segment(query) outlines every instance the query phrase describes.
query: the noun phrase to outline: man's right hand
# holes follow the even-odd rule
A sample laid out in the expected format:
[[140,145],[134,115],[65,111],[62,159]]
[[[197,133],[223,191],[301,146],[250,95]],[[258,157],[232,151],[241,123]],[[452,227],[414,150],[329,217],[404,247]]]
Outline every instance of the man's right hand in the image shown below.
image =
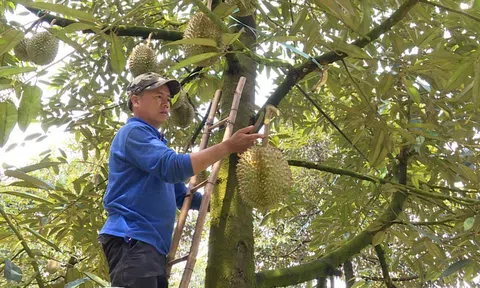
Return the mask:
[[229,153],[242,153],[255,144],[257,139],[264,137],[264,134],[256,133],[249,134],[254,131],[254,127],[253,125],[245,127],[235,132],[229,139],[225,141],[229,151]]

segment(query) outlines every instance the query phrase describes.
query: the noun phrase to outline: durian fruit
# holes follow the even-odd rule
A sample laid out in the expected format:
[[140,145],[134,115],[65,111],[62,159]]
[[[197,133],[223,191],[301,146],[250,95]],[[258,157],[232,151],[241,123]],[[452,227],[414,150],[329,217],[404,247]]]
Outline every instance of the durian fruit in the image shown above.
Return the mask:
[[[187,26],[184,32],[184,39],[199,38],[208,38],[212,39],[217,43],[217,47],[206,46],[200,45],[195,45],[187,44],[183,46],[185,54],[187,58],[193,56],[205,53],[212,52],[218,52],[222,49],[223,43],[222,33],[221,29],[214,24],[205,14],[200,12],[192,16],[192,17],[188,22]],[[211,65],[215,63],[220,57],[212,57],[196,63],[199,67],[206,67]]]
[[155,72],[157,68],[157,63],[154,51],[147,45],[141,43],[134,47],[134,48],[128,59],[129,65],[129,69],[134,78],[139,75],[150,72]]
[[288,163],[283,154],[278,148],[271,146],[253,146],[240,155],[240,159],[237,165],[237,175],[239,186],[239,192],[243,200],[249,205],[260,210],[264,211],[272,208],[279,204],[286,197],[292,186],[292,175]]
[[240,16],[240,17],[252,15],[255,11],[258,4],[256,0],[225,0],[225,3],[233,5],[235,5],[239,8],[238,12],[233,15],[235,16]]
[[17,58],[22,61],[30,61],[27,50],[27,43],[29,39],[25,38],[24,37],[14,48],[14,52]]
[[38,65],[46,65],[51,63],[55,58],[58,52],[59,44],[59,40],[49,32],[45,31],[46,32],[40,32],[35,34],[28,40],[26,44],[26,48],[30,61]]
[[190,125],[195,115],[194,107],[190,103],[187,98],[185,92],[180,92],[179,97],[175,103],[171,108],[170,119],[174,125],[179,127],[184,128]]

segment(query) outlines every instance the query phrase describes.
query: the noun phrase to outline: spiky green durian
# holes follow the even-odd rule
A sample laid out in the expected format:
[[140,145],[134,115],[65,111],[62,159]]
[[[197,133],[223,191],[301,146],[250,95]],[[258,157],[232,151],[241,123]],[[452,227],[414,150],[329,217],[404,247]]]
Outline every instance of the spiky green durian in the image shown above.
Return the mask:
[[24,38],[14,47],[14,52],[17,58],[22,61],[30,61],[27,50],[27,45],[28,39]]
[[157,63],[154,51],[146,45],[141,43],[134,47],[132,52],[129,57],[129,69],[134,78],[139,75],[150,72],[155,72],[157,67]]
[[179,127],[184,128],[190,125],[195,115],[194,107],[190,103],[187,98],[186,94],[180,91],[179,97],[171,108],[170,119],[174,125]]
[[[187,26],[184,32],[184,39],[201,38],[207,38],[212,39],[217,43],[217,47],[206,46],[200,45],[195,45],[187,44],[183,46],[185,54],[187,58],[193,56],[205,53],[212,52],[218,52],[222,49],[223,43],[222,33],[221,29],[214,24],[205,14],[200,12],[192,16],[192,17],[188,22]],[[196,63],[199,67],[206,67],[211,65],[215,63],[220,57],[212,57]]]
[[49,32],[45,31],[34,34],[26,43],[26,48],[30,61],[38,65],[46,65],[51,63],[55,58],[58,52],[59,44],[59,40]]
[[286,159],[281,151],[275,147],[271,146],[253,146],[240,155],[240,159],[237,165],[237,175],[239,186],[239,192],[243,200],[249,205],[260,210],[264,211],[274,207],[280,203],[286,197],[292,186],[292,176],[290,168]]
[[239,16],[241,17],[251,15],[255,12],[257,4],[258,4],[256,0],[225,0],[225,3],[233,5],[235,5],[239,8],[238,12],[233,15],[235,16]]

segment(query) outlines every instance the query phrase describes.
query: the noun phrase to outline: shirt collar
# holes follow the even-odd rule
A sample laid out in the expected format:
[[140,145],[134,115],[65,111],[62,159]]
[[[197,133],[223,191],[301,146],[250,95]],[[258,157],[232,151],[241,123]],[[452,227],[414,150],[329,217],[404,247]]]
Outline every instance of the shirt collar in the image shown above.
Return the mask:
[[158,138],[167,146],[168,140],[165,136],[165,134],[161,132],[156,128],[142,119],[137,117],[132,117],[127,120],[127,123],[134,122],[139,122],[143,123],[152,128],[155,132]]

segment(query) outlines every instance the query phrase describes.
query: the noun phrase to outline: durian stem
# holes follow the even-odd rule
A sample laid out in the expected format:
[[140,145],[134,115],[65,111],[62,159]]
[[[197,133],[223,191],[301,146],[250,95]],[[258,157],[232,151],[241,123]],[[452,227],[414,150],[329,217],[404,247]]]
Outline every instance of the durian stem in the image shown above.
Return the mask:
[[271,107],[267,107],[266,110],[265,118],[264,123],[264,137],[262,140],[262,145],[263,147],[267,147],[269,142],[269,139],[270,121],[273,114]]
[[147,42],[147,46],[150,47],[151,39],[151,38],[153,34],[154,33],[150,32],[148,38]]

